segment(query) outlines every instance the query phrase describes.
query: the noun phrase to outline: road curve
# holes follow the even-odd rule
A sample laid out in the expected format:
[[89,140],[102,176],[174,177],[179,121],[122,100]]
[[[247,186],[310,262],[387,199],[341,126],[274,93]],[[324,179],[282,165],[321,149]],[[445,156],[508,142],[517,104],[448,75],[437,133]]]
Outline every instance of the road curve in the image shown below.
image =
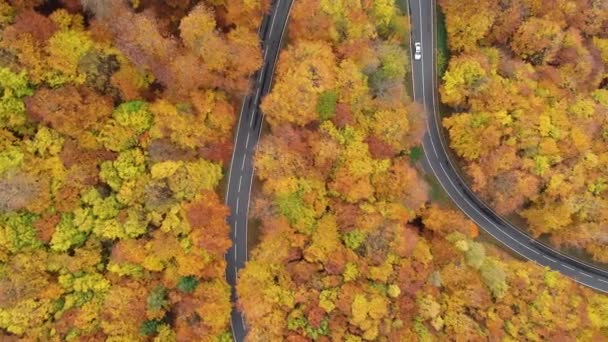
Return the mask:
[[[226,271],[226,278],[231,288],[231,302],[235,305],[237,301],[236,284],[239,269],[244,267],[248,254],[247,245],[248,237],[247,225],[254,171],[252,160],[261,133],[264,116],[259,109],[260,100],[270,91],[273,76],[288,18],[293,0],[275,0],[272,4],[271,11],[263,17],[259,32],[263,50],[263,65],[252,77],[252,90],[243,100],[233,147],[233,153],[229,171],[225,202],[230,208],[230,214],[228,220],[231,230],[230,234],[233,244],[225,256],[227,262]],[[234,306],[231,313],[231,324],[232,334],[235,341],[244,341],[247,329],[243,315]]]
[[423,104],[427,115],[427,133],[423,141],[425,168],[431,172],[455,204],[482,229],[507,248],[524,258],[558,271],[577,282],[602,292],[608,293],[608,271],[589,264],[564,254],[543,243],[537,241],[498,215],[474,194],[462,178],[454,161],[450,154],[441,123],[441,117],[437,110],[438,100],[435,54],[436,5],[434,0],[408,0],[412,29],[412,42],[422,42],[423,59],[417,61],[412,58],[413,96],[415,101]]

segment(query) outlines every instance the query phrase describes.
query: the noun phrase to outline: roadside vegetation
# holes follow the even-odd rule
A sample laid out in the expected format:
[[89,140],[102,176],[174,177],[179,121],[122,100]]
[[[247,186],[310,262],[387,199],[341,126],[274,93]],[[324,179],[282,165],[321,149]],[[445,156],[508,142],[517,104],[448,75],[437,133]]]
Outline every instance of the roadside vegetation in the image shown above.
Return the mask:
[[0,341],[230,341],[230,291],[224,275],[224,254],[230,245],[226,220],[228,212],[216,192],[231,153],[232,131],[241,97],[248,89],[248,76],[262,64],[256,29],[268,3],[235,0],[219,1],[84,1],[0,0],[0,262]]
[[557,1],[545,2],[522,0],[501,1],[487,0],[476,2],[474,6],[463,0],[439,1],[447,19],[448,39],[451,57],[441,88],[441,100],[456,112],[443,122],[449,133],[451,146],[462,159],[465,170],[472,179],[473,188],[501,214],[515,213],[526,220],[528,231],[536,237],[546,234],[555,245],[582,248],[596,261],[608,263],[608,247],[606,243],[608,216],[608,174],[605,169],[608,162],[608,128],[606,118],[608,111],[608,8],[604,1]]

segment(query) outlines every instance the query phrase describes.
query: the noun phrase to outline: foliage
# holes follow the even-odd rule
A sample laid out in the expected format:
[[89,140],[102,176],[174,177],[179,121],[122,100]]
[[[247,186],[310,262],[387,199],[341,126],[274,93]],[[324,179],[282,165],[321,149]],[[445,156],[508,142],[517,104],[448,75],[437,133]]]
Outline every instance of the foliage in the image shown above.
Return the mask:
[[11,253],[16,253],[21,251],[24,249],[36,248],[41,246],[41,242],[37,239],[34,222],[37,218],[36,215],[29,213],[11,213],[0,216],[1,234],[1,238],[0,242],[3,249]]
[[46,77],[49,84],[54,87],[62,85],[71,82],[81,84],[85,82],[85,75],[78,73],[78,66],[80,59],[92,48],[92,42],[87,35],[82,32],[72,30],[58,31],[49,39],[46,51],[49,56],[49,64],[50,70]]
[[178,289],[183,292],[191,293],[195,290],[199,283],[198,279],[194,278],[196,277],[190,276],[185,277],[181,276],[179,280],[177,286]]
[[[262,63],[257,33],[258,19],[268,5],[244,0],[195,2],[173,1],[164,2],[82,1],[64,0],[52,4],[37,0],[0,1],[0,241],[0,340],[55,341],[229,341],[230,290],[225,278],[225,254],[230,245],[227,221],[229,211],[215,192],[222,179],[222,166],[230,157],[235,110],[249,85],[248,78]],[[216,45],[199,46],[207,34],[212,35]],[[201,28],[199,20],[207,15],[208,27]]]
[[[590,312],[587,300],[592,298],[592,292],[553,272],[513,259],[490,244],[474,240],[479,234],[478,227],[459,212],[428,203],[427,188],[408,156],[424,135],[423,111],[410,103],[402,81],[409,66],[393,34],[384,31],[399,21],[399,12],[391,1],[356,2],[319,0],[293,3],[289,44],[280,58],[275,87],[262,103],[271,128],[262,139],[255,157],[256,174],[263,185],[253,200],[252,213],[260,228],[260,240],[238,278],[239,303],[248,323],[248,339],[255,341],[446,341],[525,340],[605,338],[607,333],[599,328],[602,315],[601,303],[596,302]],[[556,153],[557,145],[547,141],[507,154],[497,148],[510,140],[497,134],[504,131],[515,137],[520,131],[510,130],[525,113],[535,113],[535,107],[516,112],[495,108],[512,93],[530,94],[548,92],[544,83],[533,89],[512,88],[510,83],[493,83],[495,79],[513,72],[515,67],[501,64],[502,51],[494,48],[476,50],[502,18],[496,1],[441,1],[447,11],[451,49],[468,52],[451,60],[441,95],[464,112],[445,120],[459,155],[479,163],[496,155],[495,168],[499,171],[519,154]],[[582,98],[575,106],[560,104],[567,116],[549,110],[543,127],[548,137],[564,136],[562,124],[571,117],[588,118],[594,105]],[[536,176],[527,176],[522,170],[536,166],[520,163],[518,172],[486,180],[500,182],[506,191],[524,190],[527,197],[539,186]],[[595,143],[581,137],[573,148],[590,150]],[[587,154],[585,168],[597,167],[601,156]],[[510,194],[503,201],[524,204],[527,198]],[[557,227],[565,221],[556,207],[551,223]],[[591,190],[602,195],[605,181],[597,180]],[[570,179],[555,179],[556,193]],[[520,71],[512,77],[528,77],[529,69]],[[546,158],[546,165],[553,165],[558,159]],[[482,172],[475,171],[475,179],[484,180]],[[477,110],[488,102],[493,108]],[[463,11],[468,17],[453,18]],[[528,123],[529,130],[541,126]],[[536,86],[530,79],[527,87]]]
[[130,101],[121,104],[113,111],[113,117],[120,125],[133,128],[138,135],[150,129],[152,125],[152,115],[149,110],[146,102],[142,101]]
[[606,154],[605,89],[605,74],[607,66],[605,39],[598,29],[606,19],[606,13],[599,14],[597,5],[586,2],[577,3],[557,2],[552,10],[544,9],[537,3],[525,1],[498,2],[494,1],[479,1],[473,6],[467,1],[440,1],[447,20],[448,39],[452,54],[440,88],[442,102],[454,109],[454,113],[442,121],[449,134],[450,145],[463,162],[463,168],[471,179],[473,189],[501,214],[514,214],[524,219],[525,227],[535,237],[546,233],[556,246],[578,248],[598,261],[608,261],[608,253],[602,237],[607,217],[602,209],[608,200],[604,187]]
[[25,111],[25,106],[22,98],[32,94],[32,90],[29,86],[25,72],[17,74],[4,67],[0,69],[0,87],[2,90],[2,96],[0,100],[0,128],[6,127],[16,129],[25,124],[26,120]]
[[336,104],[338,97],[337,93],[330,91],[325,91],[319,95],[316,109],[319,115],[319,119],[322,121],[330,119],[335,115]]
[[146,336],[148,336],[155,335],[159,329],[160,321],[156,320],[147,320],[141,325],[140,330],[140,334]]

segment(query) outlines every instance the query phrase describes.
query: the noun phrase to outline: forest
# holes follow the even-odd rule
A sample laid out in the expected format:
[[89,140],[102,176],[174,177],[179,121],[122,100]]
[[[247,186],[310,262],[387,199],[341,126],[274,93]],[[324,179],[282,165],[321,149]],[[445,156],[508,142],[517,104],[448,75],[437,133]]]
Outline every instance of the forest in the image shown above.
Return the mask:
[[0,2],[0,232],[0,341],[231,341],[229,315],[231,308],[230,289],[225,280],[224,254],[231,244],[226,217],[229,211],[218,193],[227,161],[231,157],[232,132],[241,98],[248,91],[249,75],[262,64],[257,30],[261,16],[268,6],[266,2],[233,0],[221,1],[72,1],[13,0]]
[[499,214],[521,217],[532,237],[547,237],[557,246],[581,249],[596,261],[608,263],[606,240],[608,217],[608,175],[605,170],[608,163],[608,68],[608,3],[604,1],[576,1],[554,0],[549,3],[532,0],[479,0],[472,6],[466,0],[440,0],[440,4],[446,18],[448,42],[451,57],[440,90],[442,102],[452,108],[454,113],[442,122],[449,133],[450,145],[460,158],[473,187]]
[[[297,0],[293,3],[285,46],[280,56],[271,93],[261,101],[267,124],[255,157],[255,174],[260,185],[252,200],[251,221],[260,226],[259,240],[238,280],[239,303],[230,303],[230,288],[225,279],[225,253],[231,245],[223,194],[240,102],[250,89],[250,76],[263,65],[258,30],[270,0],[0,0],[0,231],[0,341],[190,341],[231,342],[230,312],[234,305],[244,314],[248,329],[247,341],[554,341],[598,341],[608,339],[608,298],[553,271],[516,259],[488,241],[462,213],[433,201],[418,158],[427,113],[409,97],[409,20],[399,0]],[[458,112],[445,120],[454,148],[468,165],[466,171],[479,183],[476,189],[504,213],[517,211],[544,230],[549,222],[562,225],[552,231],[557,242],[586,228],[593,238],[580,245],[601,258],[599,234],[603,201],[601,113],[608,103],[604,67],[607,63],[606,10],[598,1],[560,2],[544,14],[540,1],[481,1],[443,0],[452,57],[441,90],[442,100]],[[551,214],[554,207],[575,209],[567,224]],[[513,181],[530,196],[497,193],[492,184],[501,184],[506,192],[514,188]],[[583,55],[587,64],[573,62]]]
[[[414,152],[425,131],[425,114],[420,106],[411,101],[405,81],[409,76],[409,20],[394,1],[340,1],[314,0],[293,2],[288,42],[280,58],[273,90],[261,103],[269,126],[255,157],[256,175],[262,187],[255,197],[252,218],[261,225],[261,240],[243,271],[238,274],[239,308],[244,312],[249,328],[248,341],[523,341],[595,341],[605,339],[608,298],[578,285],[556,272],[517,260],[479,237],[479,229],[461,213],[433,203]],[[462,7],[476,8],[462,1]]]

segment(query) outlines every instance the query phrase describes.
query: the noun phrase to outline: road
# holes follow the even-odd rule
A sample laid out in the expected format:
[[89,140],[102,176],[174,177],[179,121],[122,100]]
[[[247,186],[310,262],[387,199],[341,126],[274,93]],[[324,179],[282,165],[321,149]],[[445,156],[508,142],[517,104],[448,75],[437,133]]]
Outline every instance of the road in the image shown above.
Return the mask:
[[577,282],[602,292],[608,292],[608,271],[598,268],[566,255],[534,239],[496,214],[471,191],[459,173],[456,164],[450,155],[441,123],[440,115],[438,111],[438,100],[435,54],[435,0],[408,0],[412,26],[412,52],[414,42],[421,42],[423,59],[417,61],[412,58],[413,94],[415,101],[423,104],[427,115],[427,133],[423,142],[425,168],[431,172],[455,204],[482,229],[503,245],[523,258],[558,271]]
[[[287,22],[291,8],[292,0],[274,0],[272,6],[271,11],[263,17],[259,32],[263,50],[263,64],[261,68],[252,78],[252,88],[250,92],[243,100],[233,147],[233,153],[229,171],[225,202],[230,208],[231,215],[227,218],[231,229],[230,233],[233,244],[226,254],[226,278],[231,287],[231,302],[237,304],[236,283],[239,269],[244,267],[248,254],[248,216],[254,172],[252,160],[261,133],[263,121],[263,114],[259,109],[260,100],[270,91],[273,76]],[[231,327],[234,341],[244,341],[247,329],[243,315],[234,307],[231,313]]]

